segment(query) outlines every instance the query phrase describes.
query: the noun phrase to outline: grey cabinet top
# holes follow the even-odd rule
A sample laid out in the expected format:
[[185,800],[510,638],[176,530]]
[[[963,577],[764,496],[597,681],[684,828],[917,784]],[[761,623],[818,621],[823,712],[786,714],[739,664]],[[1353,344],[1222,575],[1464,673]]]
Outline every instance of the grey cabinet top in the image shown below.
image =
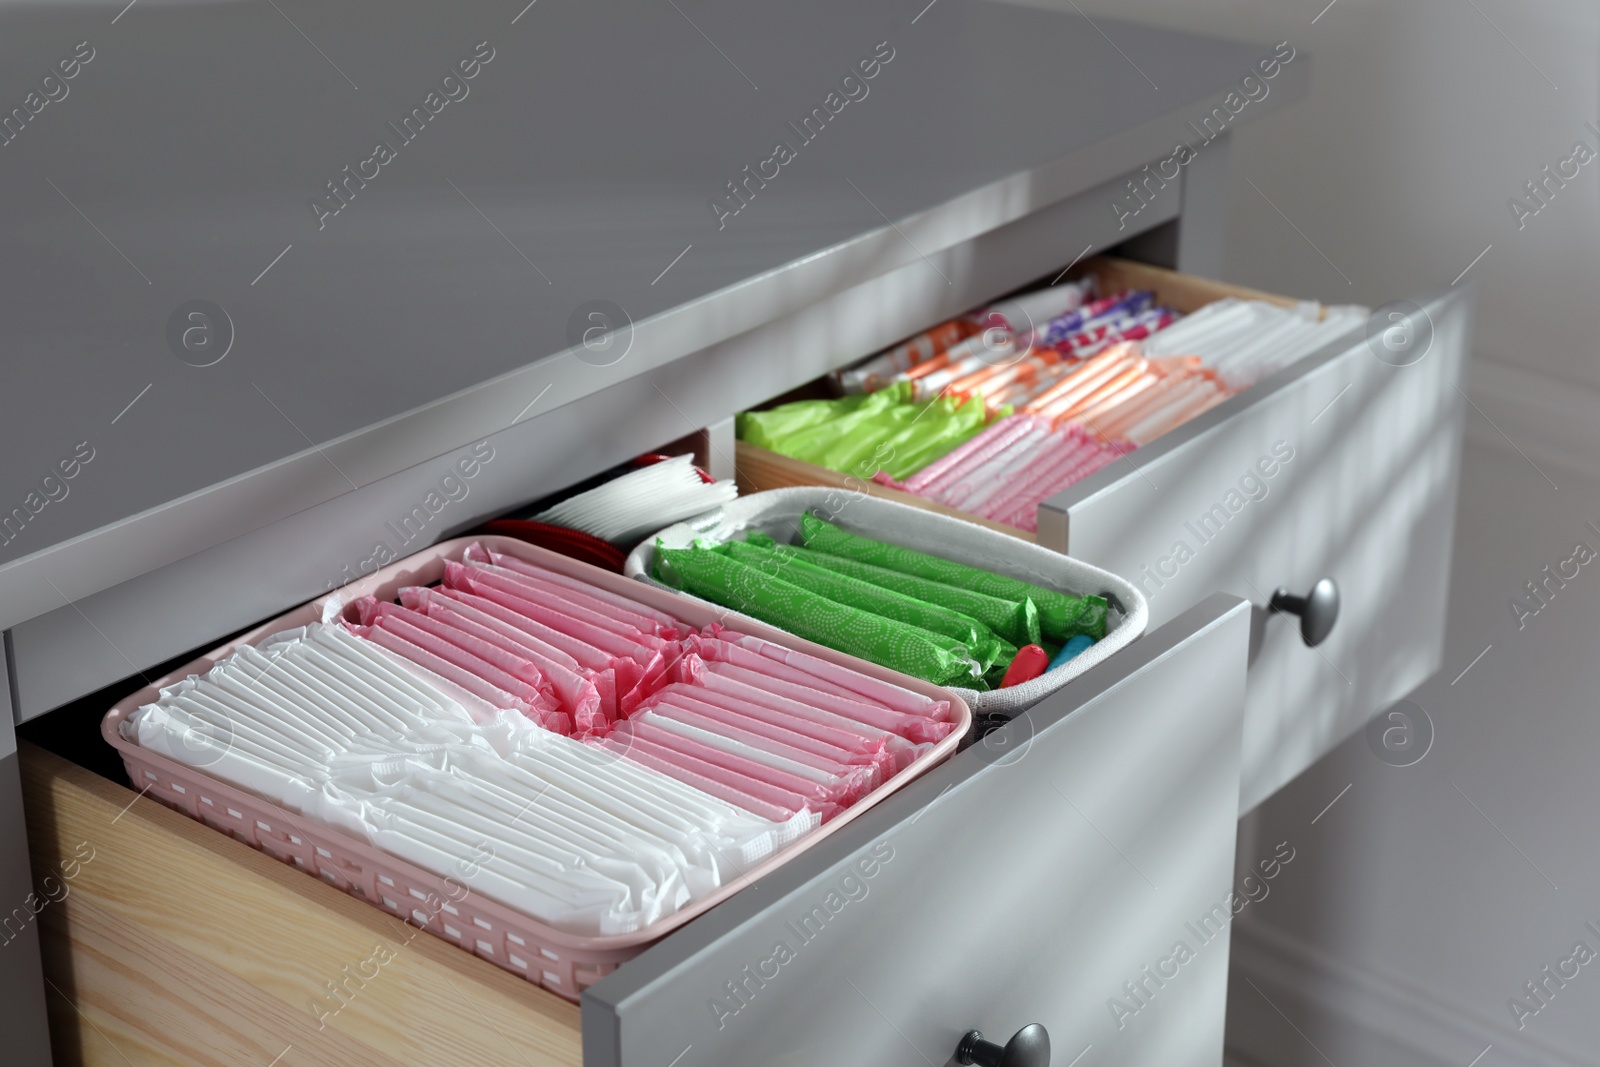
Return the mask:
[[[1187,122],[1216,108],[1273,49],[995,3],[684,0],[582,5],[569,0],[420,5],[122,1],[0,7],[0,193],[3,197],[0,322],[0,540],[0,627],[240,534],[773,319],[865,279],[947,248],[1170,151],[1180,137],[1205,150]],[[1248,119],[1304,92],[1309,61],[1296,57],[1237,118]],[[930,261],[929,285],[948,281]]]

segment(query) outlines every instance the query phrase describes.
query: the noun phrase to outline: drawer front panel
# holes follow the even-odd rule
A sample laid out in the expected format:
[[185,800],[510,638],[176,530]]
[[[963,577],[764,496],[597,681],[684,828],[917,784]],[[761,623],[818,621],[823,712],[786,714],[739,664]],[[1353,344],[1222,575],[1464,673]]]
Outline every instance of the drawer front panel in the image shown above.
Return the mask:
[[[53,609],[11,628],[19,722],[301,603],[358,574],[378,543],[397,556],[411,553],[528,500],[537,498],[803,384],[851,360],[1059,268],[1063,257],[1091,242],[1100,247],[1175,217],[1176,198],[1155,201],[1120,233],[1107,207],[1136,170],[931,256],[948,285],[921,258],[755,329],[577,400],[561,388],[517,414],[540,390],[533,386],[506,411],[507,423],[455,430],[483,434],[493,457],[415,541],[399,524],[472,449],[462,449],[376,481],[100,592],[80,597],[59,576],[60,594],[40,584]],[[586,366],[584,376],[624,373],[631,360],[603,370]],[[314,462],[344,489],[344,482],[318,455]],[[233,591],[226,599],[215,595],[220,583]]]
[[[1040,513],[1040,542],[1127,577],[1146,590],[1154,626],[1218,590],[1244,597],[1254,604],[1248,698],[1245,716],[1240,811],[1248,811],[1364,723],[1371,714],[1408,692],[1438,668],[1442,647],[1464,396],[1460,389],[1468,336],[1468,301],[1457,291],[1422,303],[1432,327],[1432,343],[1418,361],[1381,360],[1360,334],[1299,363],[1046,502]],[[1324,576],[1337,582],[1341,601],[1338,620],[1323,644],[1307,648],[1295,617],[1266,610],[1276,588],[1303,595]]]
[[[1201,945],[1185,926],[1228,898],[1234,838],[1239,733],[1249,629],[1248,610],[1236,597],[1211,598],[888,800],[830,840],[673,935],[583,994],[586,1067],[747,1067],[751,1064],[943,1065],[970,1028],[1002,1042],[1027,1023],[1044,1023],[1061,1064],[1093,1044],[1097,1063],[1220,1064],[1228,948],[1226,936]],[[1136,1012],[1124,985],[1171,957],[1180,938],[1194,953]]]

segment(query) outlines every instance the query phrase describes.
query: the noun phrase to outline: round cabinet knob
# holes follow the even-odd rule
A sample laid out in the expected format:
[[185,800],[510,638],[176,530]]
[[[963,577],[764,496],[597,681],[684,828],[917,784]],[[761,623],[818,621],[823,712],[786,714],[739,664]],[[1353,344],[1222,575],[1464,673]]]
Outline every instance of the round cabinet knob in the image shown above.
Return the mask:
[[977,1029],[967,1033],[958,1046],[956,1059],[959,1064],[983,1067],[1049,1067],[1051,1053],[1048,1033],[1043,1025],[1035,1023],[1022,1028],[1003,1047],[983,1039],[982,1035]]
[[1315,647],[1324,641],[1331,632],[1337,620],[1340,608],[1340,596],[1337,584],[1330,578],[1322,578],[1316,582],[1308,594],[1301,596],[1290,593],[1287,589],[1280,588],[1274,592],[1269,605],[1271,611],[1293,614],[1300,617],[1302,638],[1308,647]]

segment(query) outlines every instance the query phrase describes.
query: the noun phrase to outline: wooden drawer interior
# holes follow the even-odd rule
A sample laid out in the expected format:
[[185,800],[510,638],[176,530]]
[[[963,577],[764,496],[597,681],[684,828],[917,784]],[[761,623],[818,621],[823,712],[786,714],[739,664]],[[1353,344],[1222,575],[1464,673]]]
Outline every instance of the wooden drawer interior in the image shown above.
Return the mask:
[[54,873],[64,889],[39,913],[55,1061],[64,1064],[209,1067],[219,1064],[346,1065],[357,1067],[472,1065],[484,1067],[576,1067],[582,1063],[579,1007],[52,753],[25,743],[21,752],[32,866],[38,878]]

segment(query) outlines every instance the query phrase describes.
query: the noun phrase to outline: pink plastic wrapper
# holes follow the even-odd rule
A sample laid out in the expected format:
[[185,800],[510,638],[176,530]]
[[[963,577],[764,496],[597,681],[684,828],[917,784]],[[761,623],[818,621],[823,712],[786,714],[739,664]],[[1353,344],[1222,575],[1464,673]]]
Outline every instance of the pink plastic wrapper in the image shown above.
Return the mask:
[[1041,478],[1034,479],[1007,500],[1002,509],[991,509],[984,512],[985,517],[1027,529],[1034,529],[1037,524],[1037,512],[1039,504],[1053,494],[1081,480],[1096,466],[1099,449],[1083,450],[1068,463],[1055,465]]
[[[725,721],[727,716],[736,716],[739,723],[755,730],[758,723],[826,743],[840,750],[866,753],[878,764],[884,777],[891,777],[900,767],[903,754],[911,747],[909,742],[895,735],[841,719],[838,725],[795,715],[748,700],[732,693],[706,687],[669,686],[656,695],[656,699],[669,695],[674,699]],[[717,711],[700,708],[702,704]]]
[[1019,456],[1004,469],[996,471],[991,467],[982,478],[975,476],[967,480],[968,484],[942,498],[946,502],[987,518],[1006,509],[1030,481],[1042,480],[1055,465],[1082,447],[1083,443],[1080,437],[1052,432],[1038,440],[1025,455]]
[[691,635],[686,643],[693,649],[700,664],[699,676],[703,671],[705,662],[725,662],[777,678],[801,684],[830,695],[852,699],[860,699],[861,695],[837,683],[813,675],[775,659],[771,659],[732,641],[701,635]]
[[755,813],[775,821],[787,821],[788,817],[802,810],[817,811],[825,821],[838,811],[837,806],[815,804],[798,795],[753,779],[637,736],[625,737],[614,735],[603,744],[608,748]]
[[832,697],[813,688],[726,663],[707,664],[706,686],[714,685],[710,677],[718,675],[804,706],[821,709],[825,706],[828,712],[889,731],[916,743],[938,742],[955,727],[951,722],[937,722],[926,716],[897,712],[881,706],[843,697]]
[[699,729],[718,734],[817,770],[842,775],[855,771],[866,771],[868,788],[874,788],[882,782],[881,771],[874,760],[864,755],[847,755],[841,751],[836,755],[823,755],[810,749],[824,745],[814,741],[807,747],[791,742],[808,740],[787,731],[769,727],[763,733],[753,720],[742,724],[732,714],[724,721],[688,706],[688,702],[672,697],[653,699],[648,708],[642,708],[635,716],[653,715],[677,721]]
[[370,641],[443,678],[497,708],[517,710],[554,732],[571,734],[571,724],[560,710],[537,709],[520,698],[488,682],[472,671],[463,668],[429,651],[382,627],[361,627],[344,622],[345,627],[357,636]]
[[889,682],[869,676],[845,666],[730,630],[721,630],[716,637],[813,676],[836,684],[860,696],[877,702],[890,709],[929,718],[939,722],[951,721],[951,708],[948,701],[934,699]]
[[699,685],[703,677],[705,661],[698,652],[695,643],[699,640],[698,635],[690,635],[686,642],[686,651],[678,660],[671,665],[666,678],[667,683],[682,683],[690,685]]
[[494,646],[511,655],[525,659],[538,667],[553,688],[563,708],[572,718],[577,730],[583,734],[606,730],[614,716],[605,715],[599,690],[594,682],[578,673],[576,661],[546,644],[545,649],[556,654],[554,658],[535,645],[536,639],[526,636],[518,637],[472,620],[460,611],[452,610],[445,600],[416,596],[427,591],[414,588],[400,590],[401,601],[422,619],[440,625],[448,631],[467,635]]
[[973,457],[974,461],[929,485],[919,492],[931,499],[950,504],[967,500],[976,492],[998,480],[1002,480],[1018,467],[1032,461],[1032,457],[1049,441],[1050,428],[1047,421],[1033,416],[1024,416],[1026,424],[1021,432],[1002,447]]
[[607,654],[605,666],[616,671],[618,691],[625,693],[637,686],[646,669],[661,663],[660,652],[608,630],[571,617],[546,606],[486,584],[457,564],[451,563],[447,565],[446,581],[450,588],[471,593],[551,630],[565,634]]
[[905,483],[906,491],[920,493],[948,472],[954,476],[971,459],[978,462],[1002,448],[1027,431],[1030,421],[1028,417],[1013,415],[1000,420],[942,457],[913,474]]
[[504,632],[513,639],[525,641],[553,658],[570,660],[574,668],[594,683],[600,695],[602,713],[609,722],[618,716],[618,700],[615,672],[610,668],[611,658],[601,651],[480,597],[458,591],[428,589],[416,591],[431,612],[439,610],[454,611],[476,623]]
[[[419,627],[400,615],[406,609],[397,609],[392,613],[379,614],[361,635],[375,640],[377,634],[390,634],[410,647],[477,679],[494,690],[510,695],[516,704],[497,703],[497,707],[514,707],[542,726],[555,732],[570,735],[573,729],[571,717],[563,711],[552,687],[541,677],[539,684],[531,684],[471,651]],[[537,668],[526,660],[518,673],[538,674]],[[430,669],[440,674],[435,663],[422,663]],[[460,684],[456,676],[444,675]]]
[[366,622],[369,627],[384,629],[446,661],[468,671],[535,708],[553,709],[558,703],[553,690],[531,662],[507,656],[482,641],[469,640],[460,646],[437,631],[438,623],[424,619],[422,626],[416,625],[406,609],[387,605],[375,606]]
[[[595,595],[599,590],[581,583],[563,584],[540,573],[529,564],[521,564],[533,573],[506,567],[490,561],[486,552],[476,556],[470,546],[465,556],[470,566],[527,590],[523,595],[533,598],[538,593],[540,599],[548,598],[565,612],[599,624],[602,619],[619,632],[636,633],[665,643],[677,637],[677,628],[669,620],[665,624],[660,620],[666,617],[654,612],[646,613],[637,609],[644,607],[613,593],[608,600]],[[667,630],[671,638],[662,636],[657,632],[662,629]]]
[[855,765],[871,765],[884,780],[894,773],[894,762],[882,737],[873,738],[818,726],[804,731],[786,722],[779,713],[764,709],[756,715],[745,702],[701,688],[675,685],[661,690],[640,707],[673,716],[683,713],[693,714],[717,723],[724,729],[742,729],[830,762]]
[[894,760],[894,770],[898,772],[910,764],[921,750],[918,745],[896,733],[757,688],[739,680],[708,672],[702,692],[722,694],[747,703],[745,710],[752,715],[759,715],[758,709],[780,713],[793,729],[803,729],[805,723],[829,727],[865,737],[881,737]]
[[1011,473],[1003,482],[998,483],[997,491],[986,494],[984,499],[972,498],[966,506],[976,514],[990,518],[1011,513],[1019,502],[1035,498],[1031,495],[1037,487],[1047,484],[1077,463],[1092,450],[1097,448],[1082,430],[1068,430],[1055,436],[1029,460],[1028,465]]
[[655,635],[669,640],[681,637],[690,629],[683,622],[666,613],[617,593],[594,586],[577,579],[490,549],[485,550],[478,546],[471,546],[467,551],[467,559],[474,559],[474,549],[487,554],[488,560],[495,565],[529,577],[537,577],[567,589],[584,593],[590,598],[652,620],[656,623]]
[[750,792],[745,779],[804,798],[814,810],[823,810],[829,806],[842,809],[861,795],[852,783],[837,778],[829,783],[822,783],[757,761],[723,747],[666,729],[647,720],[634,719],[619,723],[613,732],[614,737],[630,738],[633,743],[646,741],[694,758],[738,777],[731,782],[744,791]]
[[582,602],[581,595],[535,579],[484,564],[448,564],[447,569],[447,584],[456,585],[449,581],[449,567],[458,567],[473,584],[500,591],[571,619],[608,632],[658,652],[668,648],[671,643],[654,635],[654,621],[639,616],[642,626],[621,615],[604,603],[590,604]]

